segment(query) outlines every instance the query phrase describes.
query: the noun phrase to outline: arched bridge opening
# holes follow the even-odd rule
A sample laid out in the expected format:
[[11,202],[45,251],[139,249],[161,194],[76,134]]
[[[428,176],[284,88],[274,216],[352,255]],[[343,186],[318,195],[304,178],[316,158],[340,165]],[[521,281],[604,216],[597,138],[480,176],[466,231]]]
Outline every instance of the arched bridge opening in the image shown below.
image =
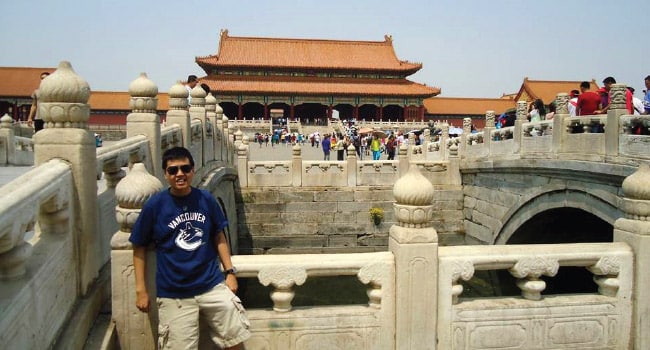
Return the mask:
[[[494,244],[553,244],[613,242],[613,222],[623,215],[612,197],[607,195],[598,196],[591,192],[570,188],[563,188],[531,195],[521,206],[513,208],[502,218],[505,223],[496,235]],[[599,287],[593,280],[593,274],[582,267],[561,267],[555,276],[540,276],[547,284],[542,294],[550,295],[555,294],[596,293]],[[507,270],[498,270],[489,276],[495,295],[507,295],[514,296],[521,295],[521,290],[517,287],[516,280]]]

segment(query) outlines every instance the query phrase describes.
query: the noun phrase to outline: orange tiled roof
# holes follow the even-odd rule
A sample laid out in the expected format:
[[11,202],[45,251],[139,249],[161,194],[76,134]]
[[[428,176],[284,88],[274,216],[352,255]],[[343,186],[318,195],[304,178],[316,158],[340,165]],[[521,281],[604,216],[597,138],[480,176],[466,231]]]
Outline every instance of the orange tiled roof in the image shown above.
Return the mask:
[[398,72],[409,75],[421,70],[422,64],[399,60],[396,55],[392,43],[392,38],[387,35],[384,41],[354,41],[298,39],[246,37],[230,37],[227,30],[222,30],[218,54],[204,57],[197,57],[196,61],[207,73],[212,74],[210,67],[231,68],[272,68],[310,70],[383,71]]
[[208,76],[200,79],[200,83],[206,83],[215,94],[264,94],[287,95],[336,95],[393,96],[431,97],[440,94],[440,88],[430,87],[404,79],[374,79],[340,78],[298,77],[272,76]]
[[[581,81],[548,81],[530,80],[526,77],[519,91],[516,95],[515,100],[516,101],[527,95],[533,100],[539,98],[546,104],[548,104],[555,100],[558,93],[568,93],[572,90],[580,90],[579,88]],[[596,91],[599,87],[593,78],[590,82],[590,90]]]
[[40,76],[42,72],[54,72],[56,68],[19,67],[0,67],[0,96],[7,97],[12,97],[31,98],[32,93],[40,85]]
[[509,100],[501,98],[463,98],[441,97],[429,98],[424,100],[424,104],[427,114],[444,115],[485,115],[486,111],[490,110],[494,111],[497,116],[509,108],[513,108],[517,105],[514,100]]
[[[129,103],[131,97],[128,92],[98,91],[92,91],[88,103],[92,110],[130,110]],[[169,110],[169,99],[167,93],[158,93],[158,110]]]

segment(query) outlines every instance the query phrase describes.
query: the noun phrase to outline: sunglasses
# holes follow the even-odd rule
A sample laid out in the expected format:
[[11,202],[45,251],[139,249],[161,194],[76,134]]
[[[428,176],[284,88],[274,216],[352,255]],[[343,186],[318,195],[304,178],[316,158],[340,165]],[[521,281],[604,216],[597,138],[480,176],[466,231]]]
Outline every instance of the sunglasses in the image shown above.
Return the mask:
[[172,176],[177,174],[179,169],[185,174],[187,174],[191,172],[193,168],[193,166],[189,164],[183,164],[185,165],[177,166],[169,166],[166,170],[167,174],[171,176]]

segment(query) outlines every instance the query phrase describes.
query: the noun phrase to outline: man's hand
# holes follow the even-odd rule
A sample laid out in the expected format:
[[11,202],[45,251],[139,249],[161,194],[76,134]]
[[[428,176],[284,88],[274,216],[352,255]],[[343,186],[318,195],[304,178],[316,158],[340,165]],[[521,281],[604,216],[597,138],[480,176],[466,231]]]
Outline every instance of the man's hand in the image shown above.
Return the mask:
[[233,274],[227,274],[226,277],[225,282],[229,289],[234,293],[236,293],[238,289],[238,283],[235,275]]
[[32,125],[32,119],[28,119],[27,121],[27,125],[30,126]]
[[141,292],[136,292],[136,307],[141,311],[145,313],[149,312],[149,303],[150,305],[149,297],[148,293],[145,291],[139,291]]

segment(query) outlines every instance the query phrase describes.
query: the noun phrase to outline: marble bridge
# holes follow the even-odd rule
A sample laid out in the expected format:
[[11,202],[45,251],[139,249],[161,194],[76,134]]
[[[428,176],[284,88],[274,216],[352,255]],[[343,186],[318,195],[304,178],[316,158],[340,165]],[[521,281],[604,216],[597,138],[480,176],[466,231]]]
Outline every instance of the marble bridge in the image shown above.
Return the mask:
[[[351,147],[345,161],[305,161],[297,145],[290,160],[250,161],[248,139],[236,123],[223,116],[215,98],[199,89],[192,90],[192,105],[187,107],[187,91],[180,83],[171,87],[165,126],[155,113],[158,87],[143,74],[129,85],[133,112],[127,118],[127,138],[98,150],[87,128],[89,85],[63,61],[57,71],[42,81],[40,112],[47,126],[30,140],[15,137],[10,120],[0,119],[0,162],[8,165],[35,164],[34,168],[0,189],[0,341],[15,349],[155,349],[157,330],[156,311],[144,315],[136,310],[131,246],[128,242],[129,231],[146,199],[162,187],[161,153],[178,144],[191,149],[197,164],[196,186],[209,190],[220,202],[229,220],[228,234],[233,251],[243,253],[232,258],[242,277],[269,287],[272,308],[247,310],[254,336],[245,345],[249,349],[650,349],[650,280],[643,271],[650,256],[650,167],[650,136],[633,134],[633,125],[650,125],[650,117],[626,114],[623,85],[615,85],[609,114],[574,118],[567,116],[567,94],[557,95],[558,114],[553,120],[531,123],[525,120],[526,102],[519,102],[516,126],[469,134],[469,123],[461,137],[450,139],[444,131],[439,139],[426,133],[423,145],[401,147],[396,161],[359,161]],[[299,307],[291,305],[296,289],[312,277],[356,276],[367,291],[367,304]],[[473,297],[463,295],[464,285],[480,271],[503,271],[516,279],[517,296]],[[547,282],[565,268],[584,268],[595,282],[593,292],[545,294]],[[383,210],[383,217],[375,224],[367,212],[372,208]],[[570,237],[565,226],[571,224],[569,231],[586,227],[578,237]],[[494,112],[486,112],[486,125],[494,125]],[[590,133],[594,124],[603,126],[604,133]],[[213,348],[207,339],[202,339],[201,348]]]

